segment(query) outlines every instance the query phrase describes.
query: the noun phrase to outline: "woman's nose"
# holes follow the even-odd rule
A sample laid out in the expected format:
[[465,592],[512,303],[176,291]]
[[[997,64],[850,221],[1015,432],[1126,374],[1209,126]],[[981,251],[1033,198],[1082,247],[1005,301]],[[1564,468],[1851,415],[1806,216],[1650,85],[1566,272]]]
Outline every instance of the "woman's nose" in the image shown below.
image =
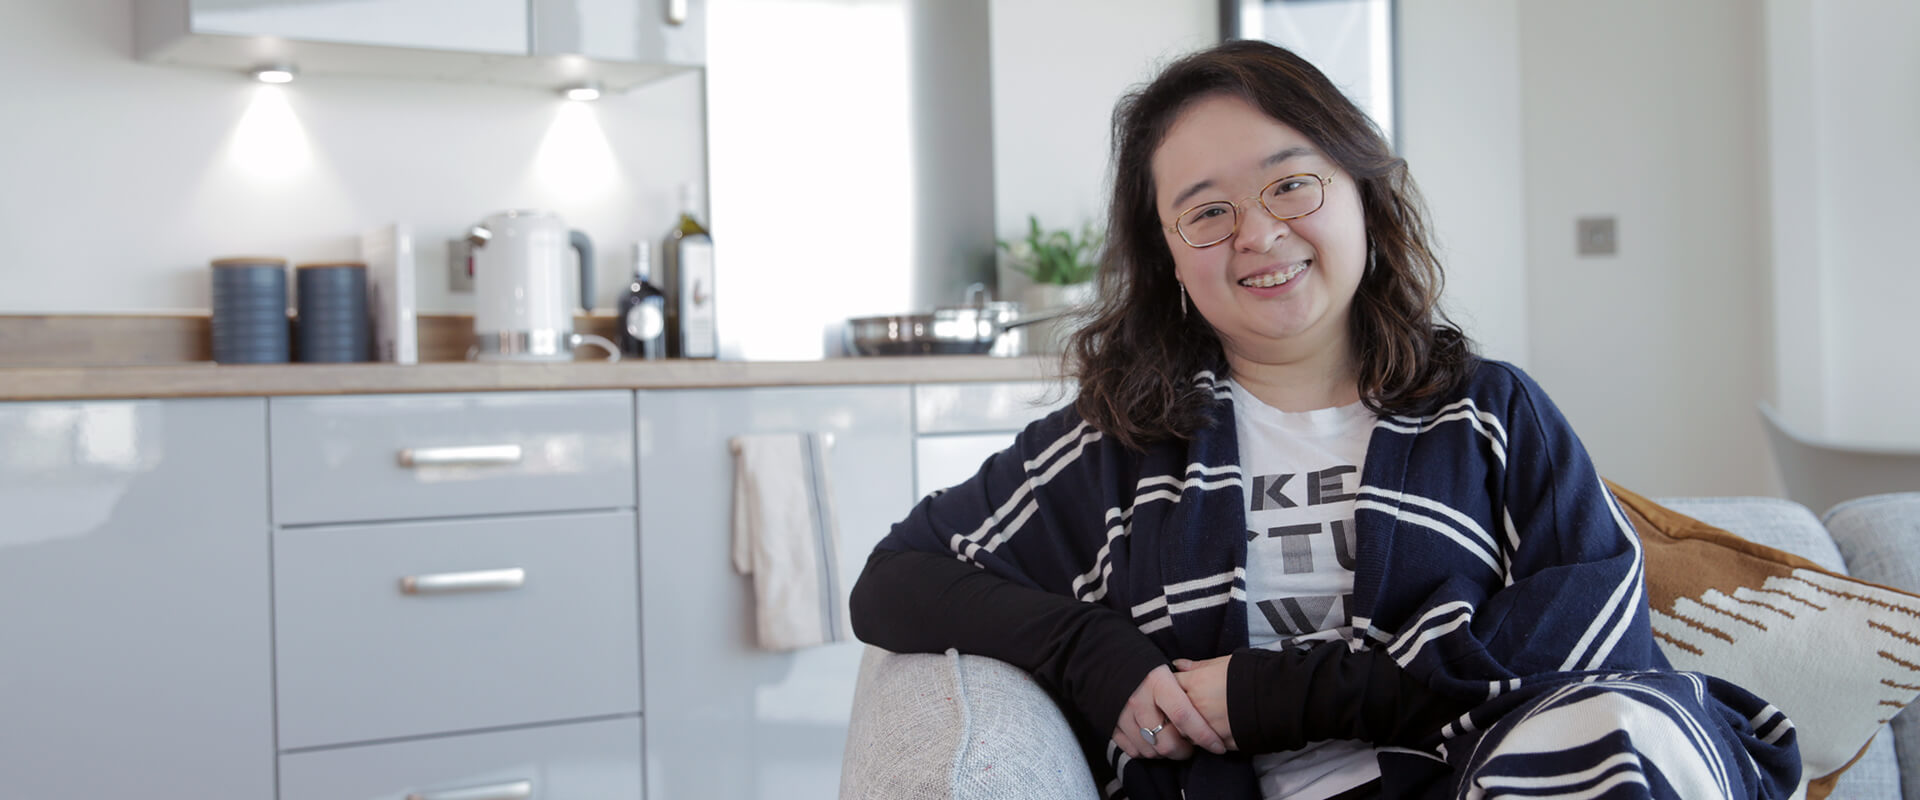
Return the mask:
[[1239,227],[1235,234],[1235,248],[1244,252],[1263,253],[1268,252],[1274,242],[1290,234],[1291,229],[1289,224],[1276,218],[1256,203],[1251,209],[1242,212]]

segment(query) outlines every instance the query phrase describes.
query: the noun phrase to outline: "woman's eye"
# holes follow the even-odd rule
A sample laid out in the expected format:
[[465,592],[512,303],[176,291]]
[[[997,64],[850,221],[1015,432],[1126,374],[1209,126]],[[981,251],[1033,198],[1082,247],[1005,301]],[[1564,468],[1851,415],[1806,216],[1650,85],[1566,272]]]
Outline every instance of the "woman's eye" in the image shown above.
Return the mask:
[[1214,218],[1229,212],[1223,206],[1209,206],[1198,211],[1194,216],[1195,220]]
[[1307,182],[1303,179],[1286,179],[1275,185],[1273,190],[1275,195],[1284,194],[1302,188]]

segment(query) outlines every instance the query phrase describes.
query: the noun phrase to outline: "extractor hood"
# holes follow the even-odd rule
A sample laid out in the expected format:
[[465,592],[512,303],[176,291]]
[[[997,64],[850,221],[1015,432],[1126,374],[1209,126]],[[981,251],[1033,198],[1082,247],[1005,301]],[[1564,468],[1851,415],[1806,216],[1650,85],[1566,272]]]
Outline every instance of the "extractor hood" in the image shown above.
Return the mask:
[[549,90],[590,81],[616,92],[703,66],[705,51],[705,0],[134,0],[137,57],[151,62],[226,69],[246,73],[267,65],[290,65],[306,76],[333,75],[430,79],[520,86]]

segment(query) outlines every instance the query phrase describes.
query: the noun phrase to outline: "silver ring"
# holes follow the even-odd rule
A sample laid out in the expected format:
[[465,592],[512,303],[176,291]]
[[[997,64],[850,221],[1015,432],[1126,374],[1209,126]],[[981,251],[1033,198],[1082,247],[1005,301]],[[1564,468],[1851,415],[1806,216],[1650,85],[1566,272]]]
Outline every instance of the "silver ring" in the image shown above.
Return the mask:
[[1157,745],[1156,735],[1164,728],[1164,722],[1150,729],[1145,727],[1139,728],[1144,739],[1151,745]]

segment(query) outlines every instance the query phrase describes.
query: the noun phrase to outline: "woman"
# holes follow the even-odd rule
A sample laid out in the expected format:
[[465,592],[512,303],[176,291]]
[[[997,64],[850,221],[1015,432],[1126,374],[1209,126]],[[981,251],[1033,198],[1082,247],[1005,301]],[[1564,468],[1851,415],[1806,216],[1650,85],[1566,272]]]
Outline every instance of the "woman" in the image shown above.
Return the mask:
[[1411,181],[1372,123],[1310,64],[1271,44],[1235,41],[1181,60],[1120,104],[1115,116],[1115,177],[1100,308],[1071,346],[1080,389],[1074,405],[1033,424],[966,483],[923,500],[877,548],[853,593],[854,628],[862,640],[896,651],[963,650],[1023,666],[1061,701],[1109,794],[1144,798],[1579,795],[1599,797],[1788,797],[1800,773],[1791,724],[1759,698],[1710,677],[1672,672],[1651,641],[1638,542],[1568,425],[1540,388],[1514,366],[1480,359],[1436,307],[1441,278]]

